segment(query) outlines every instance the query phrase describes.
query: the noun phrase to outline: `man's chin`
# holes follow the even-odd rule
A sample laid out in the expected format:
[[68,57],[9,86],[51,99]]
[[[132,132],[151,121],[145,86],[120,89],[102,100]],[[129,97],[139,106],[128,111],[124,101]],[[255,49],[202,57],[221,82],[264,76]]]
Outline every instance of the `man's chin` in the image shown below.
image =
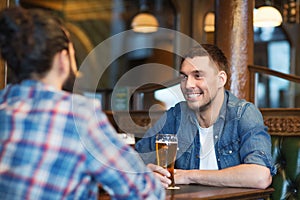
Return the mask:
[[206,103],[198,101],[187,101],[188,107],[192,110],[193,110],[197,112],[201,111],[205,111],[209,109],[211,106],[211,101],[210,101]]
[[201,106],[199,102],[193,101],[187,101],[187,104],[189,108],[193,110],[198,111]]

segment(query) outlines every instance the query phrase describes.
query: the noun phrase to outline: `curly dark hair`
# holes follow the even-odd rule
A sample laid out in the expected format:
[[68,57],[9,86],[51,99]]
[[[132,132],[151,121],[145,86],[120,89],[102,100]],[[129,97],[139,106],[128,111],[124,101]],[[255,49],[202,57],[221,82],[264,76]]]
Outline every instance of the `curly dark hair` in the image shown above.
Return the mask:
[[4,9],[0,14],[0,48],[1,54],[8,66],[15,74],[18,82],[30,78],[33,73],[42,78],[51,69],[52,61],[56,53],[61,51],[64,49],[68,50],[69,39],[62,22],[58,17],[47,11],[39,9],[26,9],[19,6]]
[[226,57],[222,51],[217,46],[210,44],[202,44],[193,47],[183,56],[181,65],[185,58],[193,58],[197,56],[209,56],[214,63],[215,63],[218,68],[219,71],[224,71],[227,75],[228,78],[225,87],[227,87],[228,88],[230,84],[230,79],[231,73],[228,61]]

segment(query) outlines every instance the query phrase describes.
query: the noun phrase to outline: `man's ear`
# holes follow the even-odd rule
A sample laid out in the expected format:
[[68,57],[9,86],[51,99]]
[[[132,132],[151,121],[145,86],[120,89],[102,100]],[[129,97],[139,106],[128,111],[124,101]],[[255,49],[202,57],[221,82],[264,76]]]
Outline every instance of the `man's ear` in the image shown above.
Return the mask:
[[227,81],[227,75],[225,71],[220,71],[218,75],[218,83],[219,87],[224,87]]

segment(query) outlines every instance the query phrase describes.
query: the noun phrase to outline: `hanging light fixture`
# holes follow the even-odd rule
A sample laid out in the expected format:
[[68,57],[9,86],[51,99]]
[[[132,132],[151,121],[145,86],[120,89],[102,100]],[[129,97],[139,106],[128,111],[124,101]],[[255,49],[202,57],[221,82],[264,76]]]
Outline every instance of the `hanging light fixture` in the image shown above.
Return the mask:
[[141,12],[134,17],[132,21],[131,26],[133,30],[133,31],[143,33],[149,33],[156,32],[158,29],[159,24],[158,21],[155,16],[149,13],[145,12]]
[[141,0],[139,1],[140,7],[140,11],[133,19],[131,23],[131,28],[132,26],[133,31],[141,33],[152,33],[157,31],[159,26],[159,24],[157,19],[151,12],[150,14],[148,6],[146,0]]
[[275,7],[271,6],[261,6],[263,7],[259,7],[256,11],[255,9],[254,14],[253,23],[255,27],[275,27],[281,25],[282,21],[282,16],[281,14]]
[[215,14],[212,12],[208,12],[205,17],[204,24],[204,31],[207,32],[214,32],[215,30]]

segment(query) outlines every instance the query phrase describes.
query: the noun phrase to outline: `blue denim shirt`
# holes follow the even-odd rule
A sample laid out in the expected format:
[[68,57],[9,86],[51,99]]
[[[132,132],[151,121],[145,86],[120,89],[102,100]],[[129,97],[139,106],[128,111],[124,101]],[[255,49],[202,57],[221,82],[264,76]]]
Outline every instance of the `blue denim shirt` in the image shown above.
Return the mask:
[[[271,139],[264,124],[262,116],[256,106],[249,102],[239,99],[228,91],[225,91],[225,98],[218,118],[213,127],[215,150],[219,170],[245,163],[250,164],[256,164],[268,167],[273,175],[276,173],[272,160],[271,151]],[[180,102],[166,112],[157,122],[152,128],[147,131],[144,137],[137,142],[136,149],[140,154],[145,163],[156,163],[155,142],[155,137],[156,133],[163,133],[161,134],[174,133],[178,135],[178,147],[177,158],[175,164],[175,168],[182,169],[199,169],[200,163],[200,158],[199,153],[201,148],[195,113],[188,107],[186,102]]]

